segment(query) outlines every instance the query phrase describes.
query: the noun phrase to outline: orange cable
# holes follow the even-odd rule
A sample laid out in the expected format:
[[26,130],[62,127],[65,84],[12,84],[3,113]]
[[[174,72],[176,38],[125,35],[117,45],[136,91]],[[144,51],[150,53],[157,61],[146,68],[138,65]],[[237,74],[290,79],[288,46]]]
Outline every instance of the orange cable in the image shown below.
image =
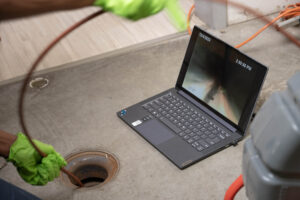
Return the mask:
[[238,191],[244,186],[244,184],[242,175],[240,175],[230,186],[226,192],[224,199],[225,200],[233,200]]
[[299,10],[300,12],[300,7],[298,8],[292,8],[294,9],[284,11],[282,14],[280,14],[276,17],[269,23],[265,25],[265,26],[260,29],[254,34],[246,40],[243,42],[235,46],[235,48],[239,48],[247,43],[253,39],[257,36],[263,31],[278,20],[283,17],[290,13],[290,12]]
[[192,11],[194,10],[195,6],[195,4],[193,4],[190,9],[188,13],[187,20],[187,27],[189,35],[193,34],[192,33],[190,26],[190,22]]
[[[286,32],[284,31],[276,25],[273,25],[275,22],[281,18],[288,19],[293,17],[300,16],[300,3],[295,3],[297,4],[288,5],[284,10],[280,12],[278,16],[276,17],[271,21],[267,24],[246,40],[243,42],[235,46],[237,48],[239,48],[247,43],[253,39],[263,31],[267,28],[272,25],[276,27],[276,29],[280,31],[293,42],[298,46],[300,47],[300,42]],[[191,15],[194,8],[195,8],[195,4],[193,4],[190,9],[187,18],[187,28],[190,35],[191,35],[192,32],[190,26]],[[241,8],[242,6],[235,3],[234,3],[227,1],[227,2],[236,7],[237,7]],[[223,0],[215,0],[213,1],[224,3]],[[255,15],[259,16],[256,12]],[[248,9],[248,11],[251,11],[251,9]]]

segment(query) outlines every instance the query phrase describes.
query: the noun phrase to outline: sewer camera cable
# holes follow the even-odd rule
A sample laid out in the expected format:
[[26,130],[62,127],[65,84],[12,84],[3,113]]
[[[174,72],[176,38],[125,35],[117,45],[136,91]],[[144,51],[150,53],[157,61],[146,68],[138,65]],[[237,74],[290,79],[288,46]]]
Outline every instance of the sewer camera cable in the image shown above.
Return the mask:
[[[62,33],[45,48],[34,62],[26,76],[23,82],[19,99],[19,115],[21,126],[25,135],[26,135],[31,144],[42,157],[46,157],[47,155],[38,148],[32,140],[27,127],[26,124],[24,114],[24,106],[25,96],[27,89],[27,85],[28,85],[33,73],[41,61],[56,44],[62,39],[77,28],[79,27],[86,22],[104,13],[103,9],[98,11],[86,17],[73,25],[65,31]],[[77,184],[81,187],[83,187],[83,185],[79,178],[75,176],[75,175],[64,168],[62,166],[61,171],[68,175],[70,179],[72,179],[77,182]]]

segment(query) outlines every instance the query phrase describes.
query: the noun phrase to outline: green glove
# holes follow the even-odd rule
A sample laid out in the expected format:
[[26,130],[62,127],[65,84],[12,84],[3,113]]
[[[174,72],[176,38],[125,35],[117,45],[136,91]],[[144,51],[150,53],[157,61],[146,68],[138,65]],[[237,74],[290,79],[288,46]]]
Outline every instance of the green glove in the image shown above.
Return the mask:
[[42,151],[48,156],[43,158],[39,154],[34,148],[29,141],[25,135],[21,133],[18,133],[16,141],[11,145],[9,156],[7,160],[12,162],[16,167],[21,177],[27,182],[33,185],[44,185],[51,181],[59,175],[61,167],[67,164],[63,157],[58,153],[54,149],[51,145],[45,144],[36,140],[32,140],[37,146]]
[[177,0],[95,0],[94,5],[102,7],[106,11],[110,11],[117,15],[133,20],[137,20],[157,13],[165,8],[166,8],[171,18],[179,30],[184,30],[187,28],[186,19],[185,15],[179,5]]

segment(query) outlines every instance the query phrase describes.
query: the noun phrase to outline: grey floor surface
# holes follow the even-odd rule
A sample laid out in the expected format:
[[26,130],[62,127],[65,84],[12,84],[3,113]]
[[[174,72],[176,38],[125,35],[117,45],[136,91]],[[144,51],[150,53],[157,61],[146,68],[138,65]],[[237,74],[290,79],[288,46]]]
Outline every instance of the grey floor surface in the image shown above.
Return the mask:
[[[50,80],[50,84],[44,89],[29,89],[26,100],[26,121],[33,137],[42,141],[53,145],[58,152],[65,156],[77,150],[89,148],[106,150],[116,155],[120,163],[120,170],[114,180],[100,188],[73,190],[67,187],[58,179],[43,187],[34,187],[24,182],[18,175],[15,168],[10,164],[0,170],[0,177],[44,199],[158,199],[222,199],[228,186],[236,179],[241,172],[243,141],[237,146],[228,148],[184,170],[180,170],[125,124],[116,115],[117,111],[174,86],[188,42],[189,36],[184,34],[178,34],[111,53],[94,57],[48,70],[39,72],[36,76],[41,76]],[[259,101],[259,105],[274,91],[285,88],[285,81],[300,68],[300,49],[292,44],[286,39],[274,30],[268,30],[240,50],[269,67],[269,72]],[[0,82],[0,129],[14,133],[20,131],[17,112],[17,102],[22,76],[14,79]],[[221,32],[211,31],[212,33],[233,45],[242,41],[258,30],[263,25],[255,20],[232,26]],[[291,28],[288,30],[299,38],[300,28]],[[241,190],[236,199],[246,199],[245,191]]]

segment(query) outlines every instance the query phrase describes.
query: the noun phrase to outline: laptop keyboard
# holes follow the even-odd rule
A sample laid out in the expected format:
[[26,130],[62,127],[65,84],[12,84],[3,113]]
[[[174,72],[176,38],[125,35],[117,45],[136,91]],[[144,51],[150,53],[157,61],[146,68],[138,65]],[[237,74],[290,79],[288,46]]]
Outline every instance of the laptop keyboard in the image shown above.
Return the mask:
[[169,93],[156,99],[143,105],[143,108],[150,112],[152,115],[146,116],[143,120],[155,117],[171,129],[186,142],[199,151],[201,151],[213,145],[218,143],[227,138],[231,135],[223,130],[202,114],[191,107],[177,97]]

